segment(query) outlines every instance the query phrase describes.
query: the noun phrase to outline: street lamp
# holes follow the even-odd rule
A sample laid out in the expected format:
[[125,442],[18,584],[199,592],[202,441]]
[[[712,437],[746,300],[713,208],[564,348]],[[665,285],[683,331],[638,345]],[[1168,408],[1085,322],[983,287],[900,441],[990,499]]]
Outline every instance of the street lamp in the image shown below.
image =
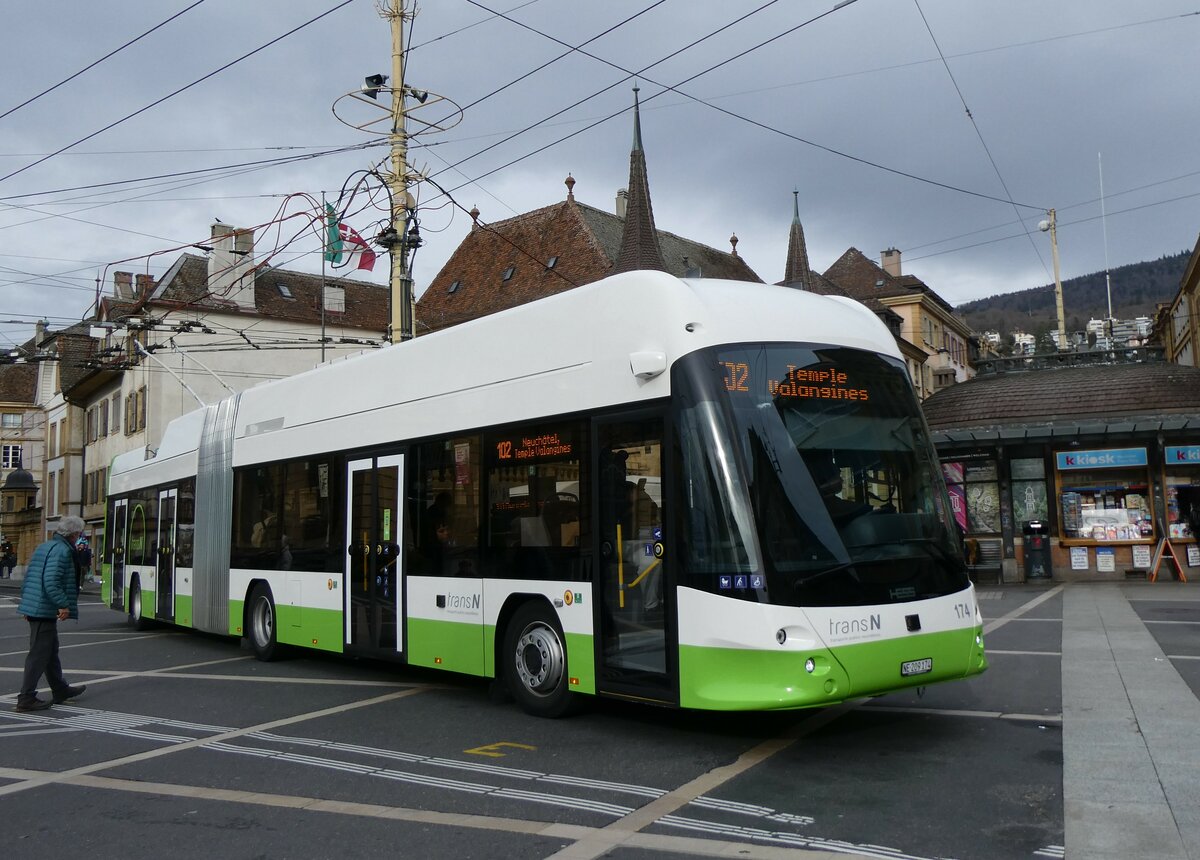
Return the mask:
[[1041,232],[1049,232],[1051,241],[1055,286],[1055,294],[1059,336],[1057,347],[1060,352],[1066,350],[1066,339],[1064,310],[1060,271],[1059,255],[1056,234],[1056,210],[1051,208],[1048,212],[1048,219],[1040,221],[1038,227]]

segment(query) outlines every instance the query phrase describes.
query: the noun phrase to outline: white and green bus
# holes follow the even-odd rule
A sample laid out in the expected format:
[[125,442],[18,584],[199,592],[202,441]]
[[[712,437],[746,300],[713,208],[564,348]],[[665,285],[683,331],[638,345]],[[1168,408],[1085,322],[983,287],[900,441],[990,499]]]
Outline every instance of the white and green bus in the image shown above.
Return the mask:
[[558,716],[590,693],[699,710],[799,709],[975,675],[986,669],[981,620],[934,451],[894,338],[860,303],[774,286],[635,271],[245,391],[171,422],[153,457],[139,450],[115,458],[109,475],[105,599],[139,625],[152,621],[247,638],[260,659],[270,659],[288,645],[503,679],[520,705],[535,715]]

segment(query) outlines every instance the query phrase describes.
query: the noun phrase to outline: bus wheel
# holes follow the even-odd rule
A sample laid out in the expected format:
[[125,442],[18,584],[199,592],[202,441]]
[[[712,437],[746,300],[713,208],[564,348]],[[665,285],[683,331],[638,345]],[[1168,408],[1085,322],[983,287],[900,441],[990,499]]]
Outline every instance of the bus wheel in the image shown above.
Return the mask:
[[130,584],[129,599],[129,623],[135,630],[142,631],[147,630],[150,626],[150,622],[144,617],[143,610],[142,593],[140,587],[140,580],[135,577]]
[[272,595],[268,586],[259,583],[252,591],[247,610],[247,630],[252,648],[257,659],[265,662],[274,660],[278,655],[279,648],[276,637],[276,613]]
[[537,602],[529,602],[520,607],[507,624],[503,652],[503,669],[509,689],[519,705],[529,714],[544,717],[559,717],[572,710],[577,698],[569,689],[566,652],[563,635],[554,615],[547,607]]

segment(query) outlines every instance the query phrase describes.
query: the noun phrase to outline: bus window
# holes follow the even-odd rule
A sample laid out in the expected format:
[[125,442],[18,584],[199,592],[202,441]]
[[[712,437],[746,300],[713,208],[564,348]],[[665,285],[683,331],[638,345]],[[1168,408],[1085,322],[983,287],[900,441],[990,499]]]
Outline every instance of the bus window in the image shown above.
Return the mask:
[[411,482],[408,493],[408,504],[413,508],[411,550],[407,555],[406,571],[411,574],[446,576],[479,576],[478,541],[479,532],[480,458],[480,436],[464,436],[427,443],[414,449],[414,462],[410,470]]
[[588,489],[580,465],[587,462],[585,422],[577,421],[540,425],[521,425],[487,436],[488,495],[487,542],[489,573],[508,578],[581,579],[583,548],[589,546]]

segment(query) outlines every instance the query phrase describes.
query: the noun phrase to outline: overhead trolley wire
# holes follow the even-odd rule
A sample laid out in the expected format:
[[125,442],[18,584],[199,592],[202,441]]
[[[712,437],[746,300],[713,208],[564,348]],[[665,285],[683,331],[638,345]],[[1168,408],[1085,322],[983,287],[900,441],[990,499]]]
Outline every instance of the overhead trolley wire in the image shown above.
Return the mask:
[[978,124],[967,103],[964,95],[954,75],[926,16],[918,0],[914,0],[914,4],[941,60],[943,66],[954,87],[965,112],[988,159],[1022,228],[1047,276],[1051,276],[1049,270],[1037,244],[1021,218],[1021,213],[994,158]]
[[[581,54],[625,73],[629,78],[638,77],[664,89],[642,100],[643,105],[669,91],[749,124],[852,161],[933,186],[979,198],[1045,211],[1046,207],[1030,204],[1016,204],[1011,200],[960,187],[891,167],[814,142],[721,107],[678,89],[688,83],[838,11],[856,0],[847,0],[822,13],[688,77],[674,85],[664,84],[644,75],[646,71],[674,56],[772,4],[768,3],[695,42],[635,72],[603,58],[577,48],[572,48]],[[624,108],[519,158],[513,160],[478,177],[483,178],[554,146],[628,111]],[[564,46],[571,47],[568,43],[524,23],[490,9],[476,0],[466,0],[471,4],[497,15],[514,24]],[[537,123],[458,162],[456,166],[503,143],[541,123]],[[540,122],[544,122],[618,85],[619,81]]]
[[196,0],[192,4],[177,12],[158,24],[106,54],[73,74],[17,105],[0,114],[0,120],[55,90],[78,77],[149,35],[205,2],[205,0]]
[[0,178],[1,183],[117,126],[211,78],[288,37],[350,4],[353,0],[343,0],[339,4],[299,25],[249,52],[233,60],[192,82],[95,131]]

